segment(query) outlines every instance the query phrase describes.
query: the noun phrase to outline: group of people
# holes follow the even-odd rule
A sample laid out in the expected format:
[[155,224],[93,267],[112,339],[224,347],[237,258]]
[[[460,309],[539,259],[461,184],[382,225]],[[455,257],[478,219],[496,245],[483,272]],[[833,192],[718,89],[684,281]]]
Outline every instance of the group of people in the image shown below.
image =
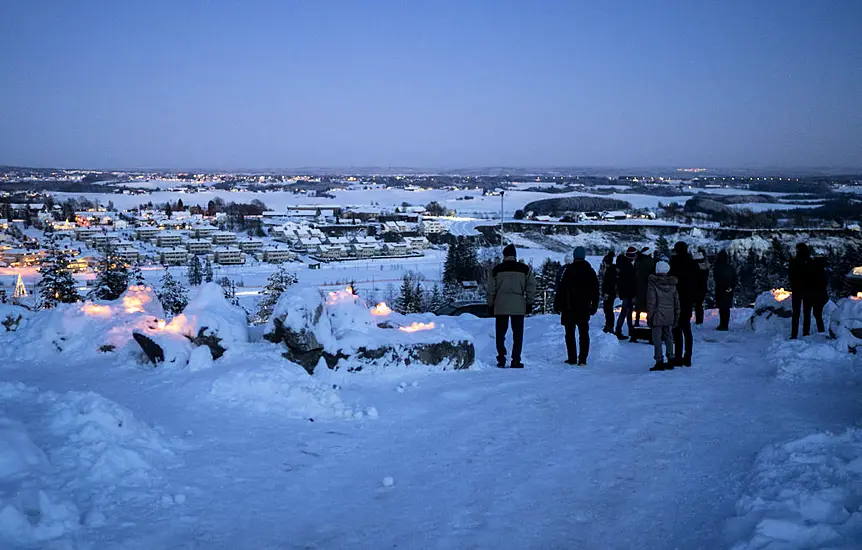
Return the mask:
[[[669,259],[647,247],[639,249],[631,247],[617,256],[611,250],[604,256],[598,274],[586,260],[586,249],[577,246],[557,274],[554,307],[565,329],[567,364],[584,366],[587,362],[590,346],[589,321],[601,305],[605,317],[604,332],[615,334],[619,340],[638,341],[637,330],[644,314],[648,330],[644,336],[653,343],[655,364],[650,371],[669,370],[680,366],[691,367],[693,353],[692,316],[696,324],[704,323],[704,303],[708,292],[710,268],[703,251],[690,252],[686,243],[680,241],[675,244]],[[521,355],[523,344],[524,318],[532,309],[537,297],[536,280],[530,267],[518,261],[515,245],[507,245],[503,251],[503,261],[494,268],[488,279],[487,303],[496,321],[497,366],[506,368],[505,338],[511,323],[513,340],[511,368],[522,368]],[[788,269],[792,296],[792,339],[797,339],[800,312],[803,316],[803,336],[810,334],[810,317],[813,312],[818,332],[824,332],[822,313],[827,301],[827,268],[823,258],[813,258],[807,245],[800,243]],[[719,314],[718,331],[728,331],[737,281],[737,274],[726,251],[719,251],[712,269],[716,306]],[[618,315],[615,309],[617,298],[622,302]]]

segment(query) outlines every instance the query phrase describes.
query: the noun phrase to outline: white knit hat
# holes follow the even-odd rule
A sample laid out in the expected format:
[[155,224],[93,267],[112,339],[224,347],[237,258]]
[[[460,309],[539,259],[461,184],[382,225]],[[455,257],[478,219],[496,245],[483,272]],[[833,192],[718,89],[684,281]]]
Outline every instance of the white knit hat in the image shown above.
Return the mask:
[[665,274],[669,273],[670,267],[668,263],[664,261],[659,261],[656,265],[656,273],[659,274]]

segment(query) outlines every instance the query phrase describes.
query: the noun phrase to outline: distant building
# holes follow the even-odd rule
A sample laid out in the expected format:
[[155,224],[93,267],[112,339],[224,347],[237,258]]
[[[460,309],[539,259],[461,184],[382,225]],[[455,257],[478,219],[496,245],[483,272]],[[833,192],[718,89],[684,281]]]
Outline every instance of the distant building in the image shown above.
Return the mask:
[[208,239],[190,239],[186,241],[186,247],[189,253],[196,255],[208,254],[212,248],[212,241]]
[[431,245],[431,244],[426,237],[404,237],[404,241],[413,249],[417,250],[421,250],[428,249]]
[[276,264],[294,260],[297,256],[286,247],[269,246],[262,249],[262,261],[270,263],[276,263]]
[[258,252],[264,249],[264,242],[259,239],[250,238],[248,239],[238,240],[236,244],[243,252],[250,253]]
[[240,265],[245,263],[245,256],[239,248],[230,246],[220,246],[213,249],[214,259],[215,263],[222,265]]
[[183,234],[173,231],[162,231],[156,235],[156,243],[158,247],[177,247],[183,244],[185,237]]
[[188,263],[189,255],[187,249],[176,247],[170,247],[166,248],[161,248],[158,250],[160,261],[163,265],[184,265]]
[[217,231],[212,234],[212,242],[217,245],[227,245],[232,244],[237,242],[237,236],[235,233],[228,231]]
[[161,231],[158,227],[150,226],[144,226],[135,228],[135,235],[139,240],[148,241],[152,240]]
[[426,234],[441,234],[446,232],[446,227],[440,222],[436,220],[423,219],[420,223],[420,231]]

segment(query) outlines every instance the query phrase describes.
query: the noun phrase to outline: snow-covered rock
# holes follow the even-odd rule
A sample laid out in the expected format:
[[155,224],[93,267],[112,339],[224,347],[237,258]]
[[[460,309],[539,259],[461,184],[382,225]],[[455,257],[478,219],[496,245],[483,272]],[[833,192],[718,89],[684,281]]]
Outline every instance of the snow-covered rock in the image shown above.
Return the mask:
[[265,330],[265,339],[285,344],[287,358],[301,365],[312,374],[322,358],[330,368],[344,366],[349,370],[360,370],[368,366],[417,363],[463,370],[473,364],[475,353],[471,336],[460,329],[447,326],[433,315],[402,315],[389,311],[376,315],[368,308],[358,303],[357,297],[348,291],[330,292],[324,299],[316,289],[289,290],[282,295]]
[[829,327],[830,334],[837,340],[837,344],[841,350],[857,354],[857,350],[862,343],[862,298],[858,297],[853,297],[840,300],[831,315]]
[[[792,317],[792,292],[782,288],[762,292],[757,298],[750,321],[752,328],[759,332],[776,332],[789,331]],[[824,321],[828,319],[836,307],[835,302],[829,301],[824,307],[823,313]],[[812,327],[814,327],[814,321],[812,317]]]
[[746,493],[736,504],[737,516],[728,522],[728,532],[736,542],[733,550],[750,550],[766,548],[854,548],[862,538],[862,437],[862,430],[851,429],[840,435],[827,433],[817,434],[784,444],[766,447],[759,455]]

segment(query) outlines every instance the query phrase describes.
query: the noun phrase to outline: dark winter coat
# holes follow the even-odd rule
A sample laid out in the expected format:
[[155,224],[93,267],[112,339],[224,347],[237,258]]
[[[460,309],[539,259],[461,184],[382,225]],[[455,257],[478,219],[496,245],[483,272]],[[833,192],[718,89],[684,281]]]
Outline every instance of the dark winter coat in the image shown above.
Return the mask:
[[637,282],[635,269],[631,261],[622,254],[617,257],[616,263],[617,279],[617,290],[618,296],[622,299],[632,299],[636,298],[637,292]]
[[684,309],[690,309],[694,302],[696,291],[696,283],[699,269],[696,263],[690,254],[686,252],[683,254],[675,254],[669,259],[670,268],[669,275],[677,279],[677,290],[680,302]]
[[812,271],[810,263],[810,258],[809,254],[799,253],[790,261],[788,271],[790,286],[790,290],[799,297],[805,298],[809,297],[813,285],[812,280]]
[[617,268],[613,262],[613,257],[610,257],[610,261],[608,262],[606,257],[603,261],[600,270],[601,292],[604,300],[612,300],[616,298],[617,292]]
[[505,257],[503,261],[493,268],[487,282],[487,290],[486,295],[488,307],[492,309],[494,315],[525,315],[528,311],[528,306],[535,303],[537,290],[535,277],[531,268],[527,265],[518,261],[513,257]]
[[635,303],[635,309],[638,311],[646,311],[647,292],[650,275],[655,274],[655,261],[651,256],[640,253],[635,261],[634,268],[636,273],[637,287],[637,293]]
[[829,275],[825,257],[815,257],[809,261],[810,271],[810,298],[814,305],[825,305],[828,301],[828,287]]
[[599,304],[599,282],[596,273],[590,264],[584,260],[575,260],[566,270],[555,298],[555,309],[561,313],[561,325],[574,325],[578,320],[595,314]]
[[716,307],[720,309],[728,309],[732,307],[735,288],[737,284],[737,275],[735,269],[729,264],[727,252],[721,251],[717,256],[713,274],[715,285],[715,297]]
[[554,288],[556,292],[559,288],[566,268],[571,264],[563,263],[558,270],[555,280],[555,284]]
[[709,266],[708,261],[704,258],[699,260],[695,260],[698,269],[695,280],[695,289],[694,298],[695,302],[702,303],[704,300],[708,292]]
[[680,301],[677,291],[677,278],[662,274],[654,274],[649,277],[647,295],[647,305],[646,309],[648,317],[647,321],[650,327],[675,326],[678,322],[680,314]]

